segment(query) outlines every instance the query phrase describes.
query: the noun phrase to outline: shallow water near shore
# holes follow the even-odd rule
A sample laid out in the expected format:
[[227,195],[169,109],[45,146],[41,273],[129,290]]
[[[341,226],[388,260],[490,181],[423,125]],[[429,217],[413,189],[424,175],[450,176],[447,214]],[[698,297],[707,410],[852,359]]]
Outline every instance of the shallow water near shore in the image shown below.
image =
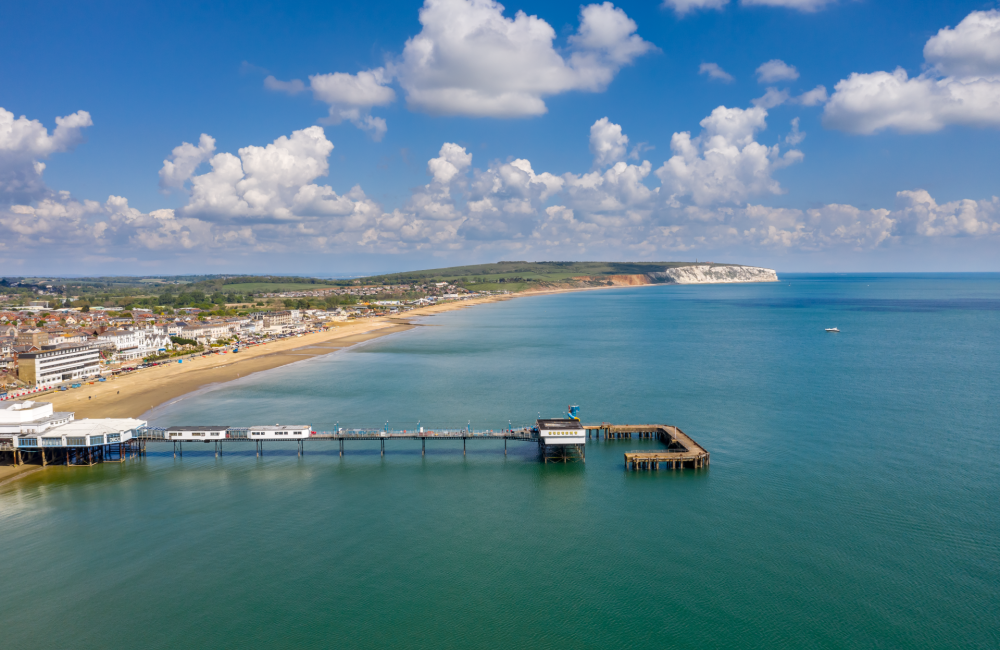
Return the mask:
[[349,443],[342,459],[335,443],[309,441],[300,459],[293,444],[270,443],[258,459],[249,443],[215,458],[210,445],[189,444],[176,460],[166,446],[150,445],[147,458],[121,465],[46,470],[0,488],[0,542],[12,571],[0,592],[1,647],[469,648],[476,647],[604,648],[998,647],[1000,636],[1000,274],[979,275],[785,275],[775,284],[641,287],[521,298],[426,318],[424,327],[201,392],[154,412],[152,425],[309,423],[317,430],[359,426],[500,428],[562,413],[567,403],[580,404],[584,421],[676,423],[712,454],[709,470],[625,473],[622,452],[661,446],[647,440],[589,441],[586,464],[541,464],[531,444],[478,441],[428,441],[424,457],[417,442],[389,441],[383,458],[376,443]]

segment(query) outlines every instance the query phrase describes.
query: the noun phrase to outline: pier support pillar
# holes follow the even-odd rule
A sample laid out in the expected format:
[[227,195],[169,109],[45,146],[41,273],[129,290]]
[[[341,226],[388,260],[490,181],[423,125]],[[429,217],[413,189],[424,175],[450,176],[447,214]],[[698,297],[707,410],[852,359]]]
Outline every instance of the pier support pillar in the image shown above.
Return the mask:
[[467,455],[466,454],[466,439],[467,438],[463,437],[463,456]]
[[507,453],[507,440],[505,437],[504,442],[504,454],[506,457]]
[[426,438],[421,438],[422,450],[422,456],[426,455],[425,454],[425,448]]
[[45,450],[44,448],[41,448],[42,465],[43,467],[47,466],[47,462]]

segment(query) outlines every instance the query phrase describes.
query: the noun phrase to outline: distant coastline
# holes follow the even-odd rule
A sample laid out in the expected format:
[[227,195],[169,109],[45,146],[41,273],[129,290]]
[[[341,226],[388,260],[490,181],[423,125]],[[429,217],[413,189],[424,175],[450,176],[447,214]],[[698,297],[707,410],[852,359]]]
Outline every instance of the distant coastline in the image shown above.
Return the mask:
[[601,276],[600,282],[582,276],[555,286],[533,288],[515,293],[450,302],[414,309],[401,316],[376,317],[347,323],[319,333],[312,333],[245,349],[238,354],[213,355],[195,360],[155,367],[124,375],[107,382],[87,384],[78,389],[41,395],[37,399],[53,402],[57,411],[74,411],[77,418],[114,417],[138,417],[164,404],[211,385],[224,383],[292,363],[342,350],[364,342],[417,327],[412,319],[514,298],[610,288],[675,283],[679,284],[777,281],[777,276],[773,270],[731,265],[692,265],[669,270],[670,277],[657,277],[652,274]]

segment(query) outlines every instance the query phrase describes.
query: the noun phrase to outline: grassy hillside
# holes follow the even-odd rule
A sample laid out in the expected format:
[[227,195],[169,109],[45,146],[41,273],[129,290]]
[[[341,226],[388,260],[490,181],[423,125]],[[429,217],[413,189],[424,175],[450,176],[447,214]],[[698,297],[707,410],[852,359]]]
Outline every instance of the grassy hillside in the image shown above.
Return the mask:
[[571,281],[573,277],[585,276],[596,277],[608,275],[624,275],[641,274],[694,264],[690,262],[535,262],[503,261],[498,263],[452,267],[373,276],[362,280],[365,284],[382,284],[448,282],[474,290],[494,290],[505,289],[518,292],[533,285],[553,284]]

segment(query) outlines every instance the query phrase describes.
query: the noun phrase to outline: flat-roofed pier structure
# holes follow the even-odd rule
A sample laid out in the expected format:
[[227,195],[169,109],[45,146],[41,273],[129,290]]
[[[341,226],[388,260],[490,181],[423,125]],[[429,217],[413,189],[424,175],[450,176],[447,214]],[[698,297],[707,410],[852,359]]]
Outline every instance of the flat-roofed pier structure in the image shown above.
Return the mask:
[[562,418],[558,419],[537,419],[536,424],[540,449],[545,463],[551,460],[555,462],[561,461],[565,463],[575,451],[579,456],[580,460],[585,462],[586,431],[580,421],[574,418]]
[[92,465],[103,462],[122,462],[139,454],[142,447],[135,433],[146,425],[145,421],[128,418],[112,419],[78,419],[38,434],[24,434],[16,438],[14,447],[15,463],[19,465],[34,458],[41,461],[42,466],[53,464],[76,465]]
[[709,467],[710,454],[676,426],[659,424],[637,425],[616,425],[608,423],[597,425],[584,425],[588,438],[592,435],[598,440],[602,434],[606,439],[630,439],[634,438],[657,439],[666,445],[666,450],[635,450],[624,453],[625,469],[630,470],[648,470],[692,468],[697,469]]

